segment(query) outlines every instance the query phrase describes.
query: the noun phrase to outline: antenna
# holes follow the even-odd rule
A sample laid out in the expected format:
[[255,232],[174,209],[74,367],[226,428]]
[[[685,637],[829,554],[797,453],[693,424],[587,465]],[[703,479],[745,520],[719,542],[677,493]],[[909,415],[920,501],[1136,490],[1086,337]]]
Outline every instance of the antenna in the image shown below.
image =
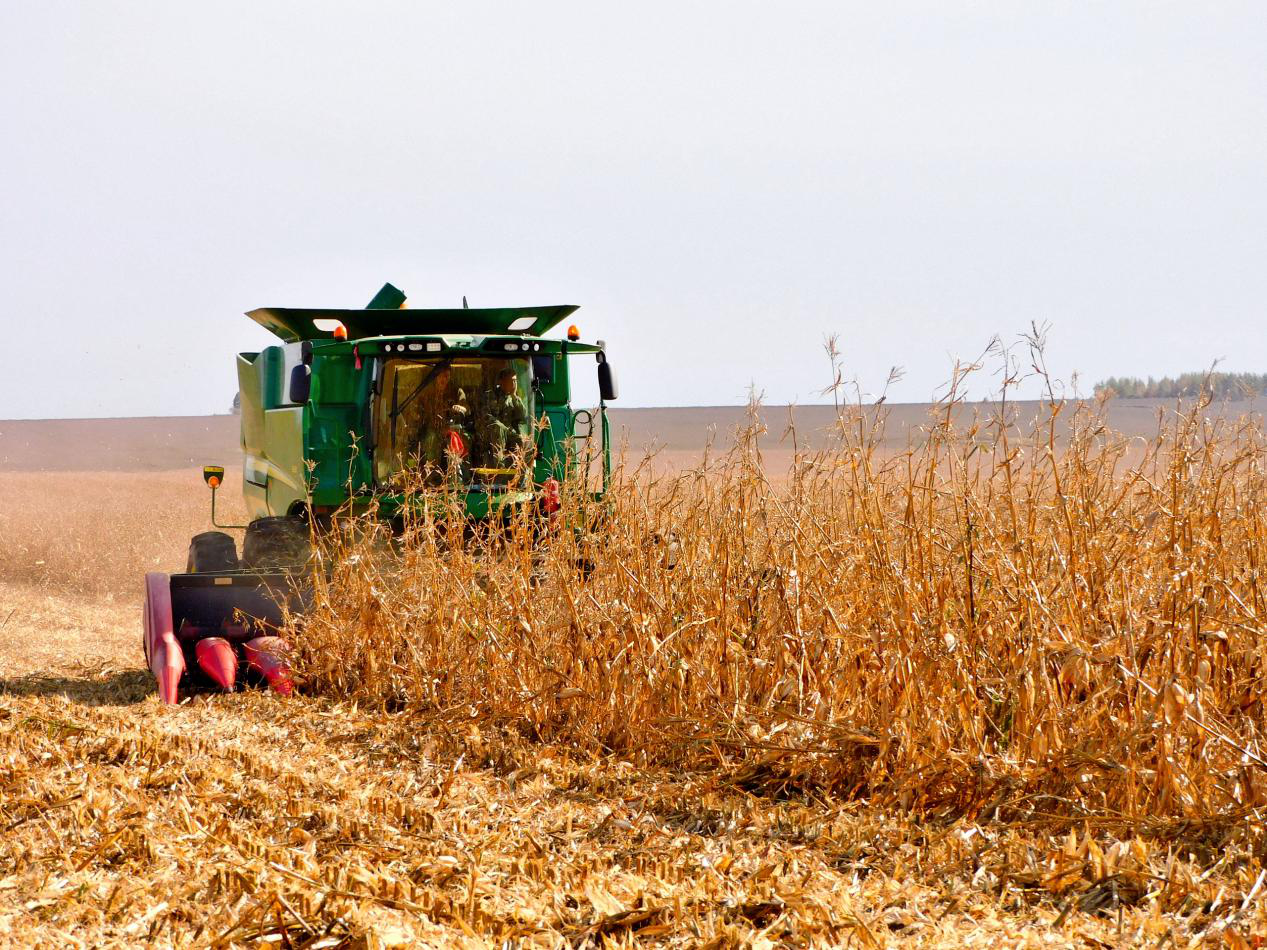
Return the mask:
[[467,299],[464,294],[462,299],[463,309],[469,309],[469,305]]

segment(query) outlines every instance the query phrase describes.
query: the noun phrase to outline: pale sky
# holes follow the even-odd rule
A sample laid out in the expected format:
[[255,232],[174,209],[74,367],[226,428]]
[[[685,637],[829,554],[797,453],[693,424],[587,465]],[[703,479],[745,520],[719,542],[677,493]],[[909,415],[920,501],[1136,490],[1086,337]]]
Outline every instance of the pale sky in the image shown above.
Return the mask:
[[233,353],[265,346],[271,338],[241,314],[257,306],[362,306],[386,279],[403,288],[415,306],[579,304],[583,336],[607,339],[626,406],[742,403],[752,382],[773,402],[817,402],[829,376],[821,340],[838,332],[848,372],[876,392],[894,363],[906,369],[890,400],[925,401],[948,375],[953,358],[975,356],[995,333],[1012,340],[1034,320],[1051,323],[1050,365],[1060,376],[1169,375],[1224,359],[1224,369],[1267,371],[1267,9],[1260,3],[576,3],[70,2],[7,0],[0,4],[0,184],[0,283],[7,367],[0,379],[0,418],[223,413],[235,392]]

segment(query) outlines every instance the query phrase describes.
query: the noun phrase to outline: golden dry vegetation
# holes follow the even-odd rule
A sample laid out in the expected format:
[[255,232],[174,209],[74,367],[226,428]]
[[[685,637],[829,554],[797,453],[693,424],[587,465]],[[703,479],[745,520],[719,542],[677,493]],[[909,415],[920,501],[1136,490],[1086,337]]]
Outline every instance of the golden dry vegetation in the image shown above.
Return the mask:
[[[963,414],[931,417],[929,436],[907,452],[878,452],[880,419],[843,410],[835,443],[768,473],[754,429],[730,453],[673,476],[625,473],[600,530],[532,546],[524,536],[460,540],[443,522],[416,518],[397,542],[354,527],[324,541],[313,614],[290,631],[308,696],[285,702],[268,695],[198,697],[178,709],[161,709],[139,664],[135,563],[84,562],[55,552],[66,537],[179,567],[188,535],[206,525],[198,476],[163,476],[160,508],[147,481],[119,479],[116,507],[98,515],[91,479],[56,483],[69,513],[52,526],[8,503],[41,490],[0,476],[6,532],[25,527],[25,554],[4,548],[3,591],[22,636],[4,628],[4,694],[0,696],[0,939],[100,946],[664,945],[753,946],[1255,944],[1267,931],[1264,903],[1264,643],[1260,570],[1267,447],[1257,423],[1225,421],[1208,406],[1168,415],[1151,440],[1128,442],[1107,428],[1095,407],[1064,405],[1054,427],[1023,433]],[[121,646],[106,666],[31,671],[22,649],[49,621],[27,626],[35,602],[48,614],[74,602],[93,605],[65,635]],[[138,540],[152,511],[158,532]]]
[[[197,469],[160,472],[0,472],[0,581],[57,594],[135,598],[143,572],[182,570],[191,534],[208,529],[209,496]],[[236,472],[232,475],[218,502],[220,520],[239,522],[243,514]]]

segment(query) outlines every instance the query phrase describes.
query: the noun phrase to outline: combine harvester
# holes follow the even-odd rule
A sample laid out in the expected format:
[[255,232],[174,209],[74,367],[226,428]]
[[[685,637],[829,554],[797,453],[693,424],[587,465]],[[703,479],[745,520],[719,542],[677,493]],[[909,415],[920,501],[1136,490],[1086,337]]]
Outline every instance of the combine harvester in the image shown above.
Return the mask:
[[[419,470],[464,494],[467,519],[481,523],[527,509],[545,522],[560,508],[560,482],[567,477],[589,473],[595,429],[599,435],[603,494],[610,478],[610,437],[605,403],[616,398],[616,383],[602,343],[584,344],[575,325],[562,340],[544,336],[576,310],[575,306],[481,309],[407,310],[404,294],[388,283],[364,310],[262,308],[247,314],[283,341],[260,352],[238,354],[244,499],[250,522],[243,526],[216,523],[215,496],[225,469],[208,465],[202,473],[211,490],[211,523],[218,528],[245,529],[242,551],[224,531],[207,531],[192,538],[185,573],[145,575],[144,652],[163,703],[174,704],[182,691],[266,685],[285,695],[292,691],[284,641],[277,635],[286,610],[302,612],[311,524],[326,525],[338,511],[366,509],[373,500],[381,517],[395,518],[407,502],[400,486]],[[600,402],[596,413],[572,410],[569,357],[582,355],[597,359]],[[515,467],[524,458],[532,473]]]

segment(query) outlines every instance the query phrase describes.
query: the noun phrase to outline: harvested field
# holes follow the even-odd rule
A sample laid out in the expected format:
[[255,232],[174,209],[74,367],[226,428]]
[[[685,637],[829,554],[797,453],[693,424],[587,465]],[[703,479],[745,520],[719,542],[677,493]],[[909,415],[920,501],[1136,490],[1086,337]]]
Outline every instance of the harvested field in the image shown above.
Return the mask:
[[[481,734],[474,723],[455,735],[321,701],[281,703],[260,695],[195,702],[172,712],[157,708],[143,674],[102,669],[51,678],[30,676],[10,681],[0,702],[0,750],[6,823],[0,896],[0,940],[16,945],[54,941],[66,946],[275,946],[283,935],[292,946],[635,945],[884,945],[907,937],[926,944],[996,946],[1023,941],[1022,927],[1039,927],[1060,945],[1159,936],[1171,925],[1159,912],[1181,910],[1191,926],[1217,922],[1204,908],[1229,883],[1248,889],[1241,873],[1201,879],[1201,864],[1169,855],[1164,845],[1132,836],[1106,850],[1104,833],[1053,841],[972,822],[931,825],[849,803],[769,800],[712,777],[642,769],[611,759],[588,760]],[[1099,912],[1127,894],[1134,903],[1121,914]],[[1167,884],[1154,886],[1151,871],[1167,874]]]
[[[209,494],[197,467],[176,471],[0,472],[0,579],[7,583],[20,583],[60,595],[75,594],[133,599],[138,595],[138,579],[146,571],[183,569],[190,536],[208,528]],[[226,472],[226,483],[218,504],[220,517],[237,523],[244,516],[241,501],[241,469]]]
[[1222,421],[1204,408],[1170,418],[1151,443],[1121,438],[1092,411],[1067,409],[1054,426],[1014,436],[953,413],[908,452],[848,414],[836,440],[778,472],[749,433],[705,468],[680,474],[628,473],[591,576],[575,570],[589,549],[565,535],[536,560],[519,548],[439,547],[436,525],[417,523],[391,563],[344,544],[311,622],[293,632],[309,696],[286,702],[267,694],[199,697],[176,709],[160,708],[140,663],[137,586],[147,563],[182,564],[187,536],[205,526],[205,495],[197,475],[0,475],[0,721],[0,942],[100,946],[882,946],[895,944],[1004,946],[1251,945],[1267,934],[1263,690],[1266,649],[1259,575],[1267,446],[1256,421]]

